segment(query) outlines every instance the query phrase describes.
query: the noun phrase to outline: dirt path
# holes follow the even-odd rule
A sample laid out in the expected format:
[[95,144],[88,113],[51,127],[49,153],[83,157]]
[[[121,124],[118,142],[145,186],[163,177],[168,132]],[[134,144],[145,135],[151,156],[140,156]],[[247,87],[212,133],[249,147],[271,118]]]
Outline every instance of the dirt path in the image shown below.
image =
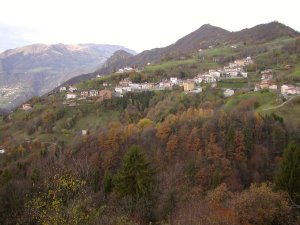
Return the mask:
[[264,111],[271,110],[280,108],[291,101],[295,98],[300,96],[300,95],[295,95],[293,96],[286,101],[281,104],[277,106],[272,107],[265,109],[261,110]]

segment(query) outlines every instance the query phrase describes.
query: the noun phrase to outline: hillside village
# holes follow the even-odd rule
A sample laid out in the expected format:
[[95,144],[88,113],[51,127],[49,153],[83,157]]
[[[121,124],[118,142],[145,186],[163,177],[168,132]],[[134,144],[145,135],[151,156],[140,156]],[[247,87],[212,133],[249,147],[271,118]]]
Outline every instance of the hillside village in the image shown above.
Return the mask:
[[[181,79],[177,77],[171,77],[168,79],[164,79],[157,83],[148,82],[140,83],[135,83],[130,80],[129,76],[119,81],[117,85],[113,86],[108,82],[103,82],[100,90],[93,89],[89,90],[80,90],[75,86],[63,86],[58,90],[62,93],[65,93],[66,102],[63,104],[72,105],[72,100],[85,100],[88,98],[97,99],[97,101],[101,101],[115,97],[123,97],[124,93],[131,92],[155,91],[170,90],[176,87],[181,87],[185,93],[201,93],[204,85],[209,85],[213,88],[217,87],[217,83],[222,80],[239,79],[248,79],[248,73],[245,67],[255,63],[251,57],[247,57],[245,58],[236,60],[221,68],[215,69],[211,69],[204,73],[198,74],[190,79]],[[271,69],[260,71],[261,77],[261,82],[254,85],[254,88],[248,90],[255,91],[268,90],[279,93],[284,96],[291,95],[300,94],[300,87],[288,84],[281,85],[280,87],[275,83],[273,75],[274,71]],[[134,67],[126,67],[115,72],[117,74],[129,74],[133,72],[138,73],[142,71]],[[224,88],[223,93],[224,97],[230,97],[240,88]],[[30,109],[27,104],[22,108],[26,110]],[[97,75],[96,78],[101,78],[104,76]]]

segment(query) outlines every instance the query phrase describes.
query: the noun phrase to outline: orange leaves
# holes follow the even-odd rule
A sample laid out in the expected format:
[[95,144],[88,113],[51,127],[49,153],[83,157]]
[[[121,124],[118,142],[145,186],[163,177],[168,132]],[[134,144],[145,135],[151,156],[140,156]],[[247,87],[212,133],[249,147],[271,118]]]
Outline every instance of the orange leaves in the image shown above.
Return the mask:
[[234,144],[234,156],[236,160],[240,162],[246,159],[245,156],[245,145],[244,136],[242,132],[241,131],[237,131],[236,133],[235,131]]
[[170,125],[169,125],[165,123],[161,124],[159,124],[157,125],[157,129],[156,136],[160,139],[165,139],[169,136],[171,132],[171,128]]
[[205,117],[208,117],[212,115],[213,114],[213,110],[211,109],[201,109],[203,108],[196,109],[191,107],[186,111],[185,111],[179,116],[178,116],[180,121],[195,120]]

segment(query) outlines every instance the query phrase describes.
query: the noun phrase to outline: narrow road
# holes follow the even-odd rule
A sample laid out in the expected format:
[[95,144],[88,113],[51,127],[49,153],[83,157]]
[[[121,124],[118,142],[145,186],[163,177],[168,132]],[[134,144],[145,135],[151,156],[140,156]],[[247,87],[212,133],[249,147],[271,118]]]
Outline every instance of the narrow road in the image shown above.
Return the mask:
[[291,101],[295,98],[300,96],[300,95],[295,95],[293,96],[286,101],[281,104],[277,106],[272,107],[265,109],[261,110],[264,111],[271,110],[280,108],[286,104]]

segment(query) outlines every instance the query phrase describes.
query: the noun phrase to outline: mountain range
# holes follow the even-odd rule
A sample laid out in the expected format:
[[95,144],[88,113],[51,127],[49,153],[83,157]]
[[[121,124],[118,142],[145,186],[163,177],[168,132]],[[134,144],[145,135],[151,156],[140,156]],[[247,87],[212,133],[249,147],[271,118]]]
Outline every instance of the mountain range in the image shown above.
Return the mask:
[[61,44],[48,45],[42,44],[36,44],[5,51],[0,54],[0,107],[7,108],[13,107],[28,99],[33,96],[44,94],[71,78],[78,75],[94,71],[102,66],[103,63],[115,52],[122,49],[133,54],[137,54],[134,51],[121,46],[110,45],[88,44],[67,45]]
[[296,37],[300,35],[300,33],[285,25],[278,22],[270,22],[272,23],[258,25],[252,28],[235,32],[231,32],[221,28],[207,24],[203,25],[197,30],[180,39],[175,43],[163,48],[158,48],[146,51],[143,52],[130,58],[125,61],[120,60],[106,67],[101,68],[98,72],[104,74],[110,72],[115,69],[128,65],[135,65],[144,66],[149,62],[153,63],[158,62],[165,57],[174,57],[186,54],[190,54],[196,52],[200,49],[204,49],[210,46],[216,46],[222,44],[238,43],[241,42],[251,44],[258,44],[285,37]]
[[[185,36],[174,43],[166,47],[143,51],[139,54],[121,46],[88,44],[70,45],[57,44],[53,45],[36,44],[6,51],[0,54],[0,97],[0,108],[10,108],[15,106],[35,95],[42,95],[61,85],[74,84],[80,81],[88,79],[98,74],[108,74],[116,70],[124,67],[133,65],[142,67],[149,63],[157,63],[164,59],[170,59],[186,55],[190,55],[195,53],[200,49],[205,49],[211,47],[241,43],[259,45],[259,44],[282,38],[299,36],[299,32],[285,25],[278,22],[273,22],[265,24],[261,24],[254,27],[235,32],[231,32],[221,28],[209,24],[205,24],[195,31]],[[6,89],[15,90],[11,93],[1,92],[3,86],[9,87]],[[3,101],[5,96],[7,101]],[[10,94],[11,98],[6,96]]]

